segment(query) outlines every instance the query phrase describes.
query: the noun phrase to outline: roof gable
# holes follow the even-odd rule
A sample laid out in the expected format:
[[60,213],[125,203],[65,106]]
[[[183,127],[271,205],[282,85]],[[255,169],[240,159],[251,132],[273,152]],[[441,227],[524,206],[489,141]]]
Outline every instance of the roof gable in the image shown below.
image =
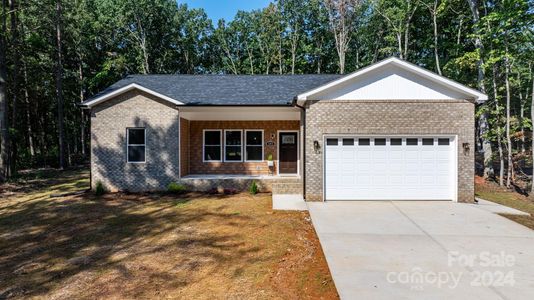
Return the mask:
[[487,95],[422,68],[397,58],[390,58],[345,76],[337,80],[297,96],[299,103],[308,100],[436,100],[463,99],[475,101],[487,101]]
[[136,89],[147,93],[155,96],[176,105],[184,105],[184,103],[152,90],[135,83],[131,83],[116,89],[111,90],[108,92],[100,94],[84,102],[83,101],[83,106],[88,107],[92,107],[105,101],[113,98],[119,95],[132,90]]

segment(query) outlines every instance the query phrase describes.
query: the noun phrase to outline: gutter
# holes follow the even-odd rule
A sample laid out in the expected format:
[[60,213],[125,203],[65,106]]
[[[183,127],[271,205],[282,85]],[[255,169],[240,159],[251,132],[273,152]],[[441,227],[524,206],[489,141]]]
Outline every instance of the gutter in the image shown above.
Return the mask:
[[303,187],[302,194],[304,201],[306,197],[306,192],[305,194],[306,188],[306,108],[302,106],[297,103],[297,96],[295,96],[292,103],[292,106],[299,108],[301,110],[301,114],[302,138],[301,136],[302,142],[302,156],[303,156],[301,160],[302,162],[302,185]]

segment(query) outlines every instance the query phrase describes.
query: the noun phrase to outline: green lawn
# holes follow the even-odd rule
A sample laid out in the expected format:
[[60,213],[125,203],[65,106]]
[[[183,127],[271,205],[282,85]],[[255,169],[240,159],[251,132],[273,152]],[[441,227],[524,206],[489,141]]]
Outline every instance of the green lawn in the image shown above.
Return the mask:
[[513,208],[532,214],[530,216],[526,216],[502,214],[504,216],[514,221],[530,228],[534,230],[534,201],[530,198],[524,196],[516,192],[502,188],[492,183],[487,183],[483,184],[476,184],[475,189],[477,197],[504,205]]

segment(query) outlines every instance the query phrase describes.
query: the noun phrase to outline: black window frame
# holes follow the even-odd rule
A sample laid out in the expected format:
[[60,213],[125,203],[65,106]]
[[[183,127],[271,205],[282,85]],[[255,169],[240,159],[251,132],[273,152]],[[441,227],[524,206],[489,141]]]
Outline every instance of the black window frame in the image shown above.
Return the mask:
[[[222,162],[223,155],[222,152],[222,148],[223,144],[222,140],[223,138],[222,134],[222,130],[218,129],[206,129],[204,130],[203,131],[203,151],[202,156],[203,162]],[[207,160],[206,157],[206,147],[219,147],[219,155],[220,159],[218,160]],[[208,132],[215,132],[219,133],[219,143],[218,145],[214,144],[206,144],[206,133]]]
[[[225,129],[224,132],[224,154],[223,156],[224,162],[242,162],[244,161],[243,148],[243,129]],[[240,144],[238,145],[227,145],[227,132],[240,132]],[[229,159],[227,157],[228,147],[237,148],[239,148],[240,157],[239,160]]]
[[[146,128],[142,127],[129,127],[127,128],[126,129],[126,157],[127,163],[146,163]],[[143,144],[130,144],[130,131],[134,131],[132,130],[142,130],[143,132]],[[142,147],[143,151],[142,160],[130,160],[130,149],[135,147],[136,148]]]
[[[264,130],[258,129],[247,129],[244,134],[244,138],[245,158],[244,156],[245,162],[263,162],[265,158],[264,155]],[[254,148],[262,147],[261,148],[261,160],[254,160],[248,159],[248,155],[249,151],[248,152],[249,147]],[[259,132],[261,135],[260,145],[249,145],[248,142],[248,134],[251,132],[255,132],[255,133]]]

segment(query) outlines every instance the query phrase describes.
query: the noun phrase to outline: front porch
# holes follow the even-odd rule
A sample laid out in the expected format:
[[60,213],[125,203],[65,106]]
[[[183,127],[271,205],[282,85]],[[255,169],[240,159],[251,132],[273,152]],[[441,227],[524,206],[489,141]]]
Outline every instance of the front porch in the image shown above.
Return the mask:
[[206,191],[212,189],[228,189],[247,190],[254,180],[262,192],[268,192],[290,194],[302,194],[302,169],[301,158],[302,145],[301,110],[292,106],[255,107],[200,107],[185,107],[179,109],[180,123],[180,181],[189,188],[193,190]]
[[225,189],[235,189],[239,191],[247,191],[253,181],[257,184],[261,192],[271,192],[274,194],[303,194],[303,182],[300,175],[287,175],[283,176],[277,175],[255,175],[233,174],[195,174],[193,175],[188,175],[181,178],[181,183],[191,190],[202,191],[208,191],[214,189],[221,191]]

